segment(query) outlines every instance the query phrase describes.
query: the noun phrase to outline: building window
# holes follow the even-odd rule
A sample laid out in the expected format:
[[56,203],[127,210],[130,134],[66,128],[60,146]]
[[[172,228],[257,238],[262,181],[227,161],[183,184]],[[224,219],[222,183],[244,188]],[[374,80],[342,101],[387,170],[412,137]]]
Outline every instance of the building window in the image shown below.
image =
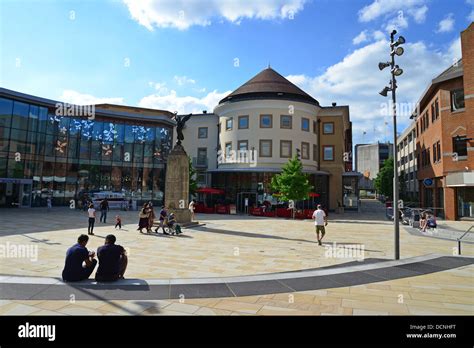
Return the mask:
[[198,130],[198,137],[199,139],[203,139],[208,138],[208,127],[199,127]]
[[457,153],[458,158],[467,156],[467,145],[466,136],[460,136],[458,137],[453,137],[453,152],[456,153]]
[[207,164],[207,148],[198,148],[197,157],[197,165],[201,166]]
[[408,142],[411,142],[412,140],[412,133],[410,132],[408,136]]
[[261,139],[263,140],[259,140],[259,157],[272,157],[272,140],[265,140]]
[[436,119],[435,111],[435,107],[433,102],[431,105],[431,119],[432,123],[434,123]]
[[438,119],[439,117],[439,102],[437,98],[435,101],[435,119]]
[[313,133],[316,134],[317,134],[317,121],[313,121]]
[[334,122],[326,122],[324,123],[323,124],[323,134],[334,134]]
[[318,159],[317,145],[314,144],[313,147],[313,161],[317,161]]
[[310,155],[309,152],[309,143],[305,142],[302,142],[301,145],[301,153],[302,159],[309,159]]
[[233,126],[233,120],[232,118],[228,118],[226,121],[226,130],[228,131],[232,130]]
[[272,115],[260,115],[260,128],[272,128]]
[[437,144],[435,144],[437,143],[433,144],[432,149],[433,147],[433,163],[436,163],[437,161]]
[[225,143],[225,147],[226,157],[230,157],[231,156],[232,146],[232,142],[227,142],[229,143]]
[[283,158],[291,158],[292,156],[292,141],[281,140],[280,143],[280,157]]
[[440,162],[441,160],[441,156],[442,158],[441,154],[440,141],[437,141],[435,145],[434,145],[436,148],[436,162]]
[[451,91],[451,110],[454,111],[460,110],[465,108],[464,89],[459,89]]
[[288,115],[281,115],[280,118],[280,128],[283,129],[292,129],[292,116]]
[[323,147],[323,160],[326,161],[334,161],[334,146],[332,145],[326,145],[324,146]]
[[302,118],[301,121],[301,128],[303,131],[307,131],[309,132],[310,123],[308,118]]
[[196,181],[199,186],[207,186],[207,177],[206,173],[197,173],[196,176]]
[[245,116],[239,116],[238,119],[238,128],[241,129],[248,129],[249,127],[249,116],[247,115],[243,115]]
[[238,141],[238,150],[241,151],[247,151],[248,149],[248,141],[246,140],[240,140],[242,141]]

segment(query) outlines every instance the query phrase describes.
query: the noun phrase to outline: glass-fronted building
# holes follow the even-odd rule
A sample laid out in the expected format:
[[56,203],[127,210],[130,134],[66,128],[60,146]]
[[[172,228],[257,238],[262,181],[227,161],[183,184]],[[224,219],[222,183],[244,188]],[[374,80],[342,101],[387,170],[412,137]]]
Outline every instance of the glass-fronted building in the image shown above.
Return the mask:
[[162,204],[164,197],[166,158],[172,146],[173,126],[172,113],[166,111],[105,104],[79,107],[0,88],[0,207],[45,206],[49,196],[54,206],[71,205],[72,199],[77,206],[98,192],[110,192],[138,205],[145,201],[152,201],[156,204]]

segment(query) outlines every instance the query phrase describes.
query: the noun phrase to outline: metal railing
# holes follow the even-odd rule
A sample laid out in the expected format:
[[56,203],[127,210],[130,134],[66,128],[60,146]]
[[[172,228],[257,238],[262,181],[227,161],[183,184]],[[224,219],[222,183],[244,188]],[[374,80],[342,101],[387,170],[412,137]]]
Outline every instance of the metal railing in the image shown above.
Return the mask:
[[474,228],[474,225],[470,227],[461,237],[457,239],[458,247],[458,255],[461,255],[461,246],[462,240],[464,237],[465,236]]

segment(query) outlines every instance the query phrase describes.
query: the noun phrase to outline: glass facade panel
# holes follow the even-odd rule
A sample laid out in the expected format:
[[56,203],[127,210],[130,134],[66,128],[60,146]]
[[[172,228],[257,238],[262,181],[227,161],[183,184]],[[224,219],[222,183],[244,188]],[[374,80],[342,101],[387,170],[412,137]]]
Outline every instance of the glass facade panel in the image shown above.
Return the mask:
[[13,101],[8,99],[2,98],[0,98],[0,127],[10,127],[11,125],[11,118],[13,106]]
[[[91,120],[84,118],[68,116],[56,116],[51,108],[16,101],[6,98],[0,98],[0,178],[31,179],[33,183],[25,185],[31,188],[31,206],[45,206],[47,197],[52,197],[53,206],[69,205],[71,200],[75,200],[77,208],[81,206],[83,199],[92,197],[95,192],[103,191],[112,192],[126,199],[153,200],[156,205],[163,204],[166,157],[172,146],[172,128],[167,126],[154,126],[132,125],[119,119]],[[0,206],[11,205],[11,200],[3,202],[0,197]]]
[[15,101],[13,107],[13,112],[11,128],[21,129],[26,131],[28,127],[29,108],[29,104],[24,103]]

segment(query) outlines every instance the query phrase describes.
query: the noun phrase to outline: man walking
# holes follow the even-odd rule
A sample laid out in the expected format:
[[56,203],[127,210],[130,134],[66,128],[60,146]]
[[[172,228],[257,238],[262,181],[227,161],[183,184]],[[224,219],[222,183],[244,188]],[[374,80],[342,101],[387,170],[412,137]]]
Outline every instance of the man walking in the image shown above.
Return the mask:
[[[324,238],[325,234],[325,226],[327,226],[327,218],[326,214],[322,208],[322,207],[319,203],[317,206],[317,210],[315,210],[312,216],[312,217],[315,221],[315,225],[318,242],[319,245],[323,245],[322,244],[321,240]],[[321,233],[321,238],[320,235],[320,231]]]
[[165,229],[167,217],[167,211],[165,206],[162,206],[160,213],[159,220],[159,226],[155,229],[155,233],[158,233],[159,228],[161,227],[163,231],[163,234],[168,235],[170,234],[168,233],[167,233]]
[[109,205],[107,199],[108,198],[103,198],[105,199],[101,201],[100,206],[101,215],[100,218],[100,222],[106,223],[107,213],[109,209]]

